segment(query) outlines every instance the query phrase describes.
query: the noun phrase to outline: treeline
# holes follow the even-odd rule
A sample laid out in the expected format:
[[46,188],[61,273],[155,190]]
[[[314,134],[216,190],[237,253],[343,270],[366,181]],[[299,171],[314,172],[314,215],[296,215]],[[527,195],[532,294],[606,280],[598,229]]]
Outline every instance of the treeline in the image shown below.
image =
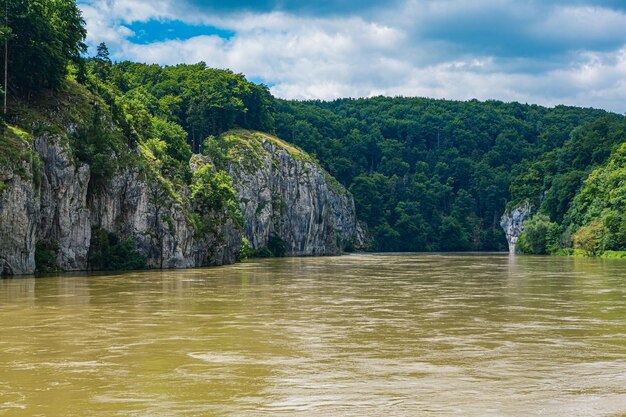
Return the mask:
[[[534,164],[532,169],[552,178],[550,187],[546,189],[545,198],[537,204],[536,214],[525,223],[525,229],[520,238],[521,249],[525,252],[536,254],[565,254],[580,253],[591,256],[604,255],[626,257],[626,241],[626,118],[617,116],[603,118],[576,130],[570,146],[564,148],[562,152],[567,158],[569,165],[556,166],[545,157]],[[610,158],[604,162],[610,153]]]
[[183,183],[189,185],[193,180],[189,167],[189,159],[193,153],[200,153],[205,142],[209,139],[236,127],[265,131],[272,131],[274,127],[273,106],[274,100],[266,86],[248,82],[243,75],[224,70],[207,68],[205,63],[164,67],[130,62],[112,63],[106,45],[99,44],[97,56],[85,60],[85,84],[108,104],[116,123],[132,146],[138,146],[152,163],[150,168],[157,174],[172,182],[174,188]]
[[46,89],[59,89],[68,73],[69,64],[74,64],[75,68],[81,68],[84,62],[81,56],[86,50],[85,40],[86,32],[80,11],[73,0],[6,0],[0,8],[0,12],[3,16],[0,26],[0,40],[2,47],[6,47],[8,59],[5,61],[4,53],[0,55],[1,69],[7,69],[8,77],[8,93],[14,95],[27,95]]
[[343,99],[330,102],[311,101],[303,102],[278,100],[276,126],[278,135],[294,143],[318,158],[327,170],[353,192],[359,217],[366,222],[374,238],[372,249],[382,251],[412,251],[505,250],[506,242],[498,222],[506,207],[527,200],[547,213],[552,221],[561,222],[571,200],[592,168],[604,162],[615,145],[626,140],[623,134],[613,128],[623,117],[598,110],[561,106],[550,109],[539,106],[495,101],[480,102],[475,100],[464,102],[415,98],[376,97],[368,99]]
[[151,116],[179,125],[188,135],[190,143],[194,151],[198,151],[204,139],[211,135],[217,135],[235,127],[267,131],[272,131],[274,126],[272,106],[274,101],[267,87],[248,82],[243,75],[234,73],[228,70],[210,69],[203,62],[192,65],[179,65],[166,67],[127,62],[111,64],[106,46],[101,43],[97,57],[88,60],[87,67],[93,84],[98,84],[100,94],[110,102],[115,102],[122,107],[134,129],[132,133],[141,135],[145,129],[146,119]]

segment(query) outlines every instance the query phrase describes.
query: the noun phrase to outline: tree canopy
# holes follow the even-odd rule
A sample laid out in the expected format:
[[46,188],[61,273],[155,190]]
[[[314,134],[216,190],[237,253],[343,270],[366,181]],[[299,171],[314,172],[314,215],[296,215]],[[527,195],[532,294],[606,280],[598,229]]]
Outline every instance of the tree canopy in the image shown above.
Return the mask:
[[418,98],[377,97],[368,99],[341,99],[330,102],[277,100],[276,129],[279,136],[296,144],[316,157],[330,173],[353,192],[359,217],[367,223],[374,238],[373,249],[382,251],[465,250],[505,250],[506,243],[498,222],[506,206],[529,199],[538,208],[542,203],[552,220],[560,221],[585,177],[593,167],[604,162],[616,144],[626,139],[613,125],[623,117],[598,110],[561,106],[553,108],[495,101],[480,102],[475,100],[464,102]]
[[[24,93],[45,88],[55,89],[60,87],[67,74],[67,69],[70,62],[78,63],[82,53],[86,51],[85,39],[86,31],[80,11],[73,0],[7,0],[6,8],[2,8],[5,13],[4,20],[5,24],[10,30],[5,38],[8,42],[8,57],[9,91]],[[0,58],[4,68],[4,53]]]

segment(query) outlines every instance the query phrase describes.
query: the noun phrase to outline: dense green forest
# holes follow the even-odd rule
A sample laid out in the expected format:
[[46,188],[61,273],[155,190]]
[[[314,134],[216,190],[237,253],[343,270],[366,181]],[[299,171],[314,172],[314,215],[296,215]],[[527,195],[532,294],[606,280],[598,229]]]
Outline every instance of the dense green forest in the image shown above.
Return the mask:
[[[121,149],[115,144],[123,139],[149,156],[152,172],[175,188],[178,183],[192,184],[194,180],[187,163],[193,152],[216,152],[214,138],[235,127],[274,133],[310,153],[329,173],[353,192],[359,218],[365,222],[372,236],[372,251],[424,251],[505,250],[506,242],[498,221],[505,210],[523,202],[530,202],[536,214],[522,239],[522,249],[534,253],[559,252],[575,245],[588,253],[626,249],[623,178],[626,131],[625,117],[600,110],[561,106],[552,108],[516,103],[436,100],[423,98],[385,97],[298,102],[274,99],[266,86],[248,82],[244,76],[227,70],[211,69],[204,63],[166,67],[128,62],[112,63],[105,43],[98,46],[96,56],[86,57],[84,22],[73,0],[38,1],[10,0],[8,26],[0,26],[0,39],[8,44],[8,111],[5,119],[10,125],[25,116],[24,107],[44,97],[62,97],[80,84],[107,104],[121,135],[113,137],[99,137],[97,114],[91,127],[78,132],[75,139],[76,157],[91,164],[94,185],[117,169],[109,156]],[[216,190],[228,188],[217,172],[215,181],[204,181]],[[589,234],[599,241],[589,243]]]
[[375,97],[370,99],[299,102],[278,100],[275,126],[279,136],[294,143],[318,158],[330,173],[353,192],[359,214],[369,227],[374,238],[373,249],[384,251],[411,251],[504,250],[506,245],[499,223],[505,208],[527,200],[553,222],[562,223],[570,202],[591,170],[605,161],[615,147],[626,140],[624,117],[598,110],[561,106],[553,108],[495,101],[479,102],[474,100],[466,102],[412,98]]
[[[520,239],[523,251],[527,253],[540,254],[581,254],[591,256],[626,257],[626,188],[626,124],[623,119],[620,123],[602,125],[604,136],[598,136],[604,139],[613,135],[622,143],[613,152],[607,163],[600,166],[587,175],[574,169],[566,173],[556,175],[554,183],[559,185],[561,200],[557,200],[559,211],[553,212],[554,207],[547,199],[538,212],[526,222],[524,231]],[[588,155],[603,154],[616,147],[606,144]],[[600,127],[597,122],[591,126]]]

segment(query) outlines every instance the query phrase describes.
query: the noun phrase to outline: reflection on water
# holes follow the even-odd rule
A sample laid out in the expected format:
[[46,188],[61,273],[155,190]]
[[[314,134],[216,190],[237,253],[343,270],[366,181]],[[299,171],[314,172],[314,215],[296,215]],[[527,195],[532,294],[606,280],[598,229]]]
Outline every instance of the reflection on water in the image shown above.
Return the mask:
[[94,276],[72,275],[51,278],[0,280],[0,416],[275,416],[456,416],[626,416],[626,264],[622,261],[534,257],[431,255],[358,256],[265,260],[219,268],[178,271],[158,271]]

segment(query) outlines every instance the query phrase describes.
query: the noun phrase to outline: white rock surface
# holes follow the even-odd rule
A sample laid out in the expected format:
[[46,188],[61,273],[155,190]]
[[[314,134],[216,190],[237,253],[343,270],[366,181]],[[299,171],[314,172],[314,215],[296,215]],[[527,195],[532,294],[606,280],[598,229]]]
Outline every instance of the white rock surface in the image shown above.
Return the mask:
[[335,255],[340,253],[347,245],[363,246],[365,233],[357,224],[353,199],[350,193],[332,179],[315,163],[299,155],[293,155],[276,141],[268,139],[266,135],[256,135],[257,139],[261,141],[262,149],[255,157],[256,161],[243,161],[229,164],[228,171],[234,182],[244,219],[244,233],[252,248],[259,249],[267,246],[270,236],[277,236],[285,242],[287,255],[296,256]]
[[512,254],[516,253],[516,245],[520,236],[524,229],[524,222],[531,216],[531,208],[530,203],[526,202],[509,211],[505,212],[501,218],[500,224],[505,233],[509,247],[509,252]]

